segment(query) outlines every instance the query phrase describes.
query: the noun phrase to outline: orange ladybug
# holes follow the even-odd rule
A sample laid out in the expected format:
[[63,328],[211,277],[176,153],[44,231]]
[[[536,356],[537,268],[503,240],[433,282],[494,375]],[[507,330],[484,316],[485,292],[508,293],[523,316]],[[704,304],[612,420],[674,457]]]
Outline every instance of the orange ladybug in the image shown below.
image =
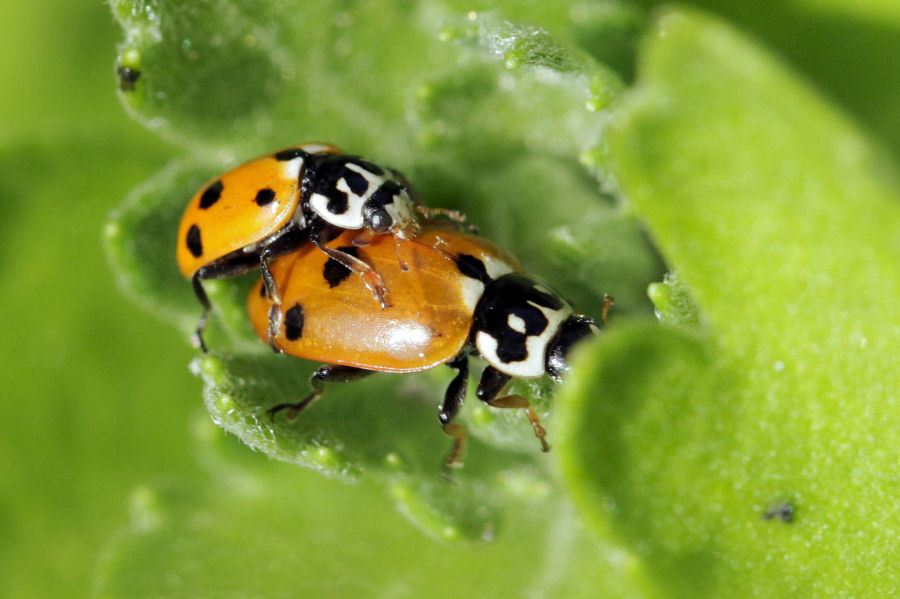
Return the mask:
[[[454,420],[467,393],[469,355],[478,354],[488,362],[477,388],[477,398],[493,406],[524,409],[545,452],[548,448],[543,428],[526,398],[516,395],[500,396],[510,377],[534,378],[547,374],[557,381],[568,367],[567,356],[574,344],[600,330],[592,318],[577,314],[540,279],[523,274],[516,258],[484,239],[454,231],[430,229],[415,239],[395,243],[380,237],[365,246],[352,246],[353,234],[345,232],[327,243],[328,247],[353,254],[375,267],[391,289],[393,304],[384,310],[349,269],[307,244],[271,264],[271,273],[283,295],[284,319],[272,340],[274,347],[293,356],[325,362],[311,378],[312,392],[298,403],[277,405],[269,411],[272,415],[287,408],[290,420],[323,394],[324,382],[350,381],[377,372],[414,372],[445,364],[458,372],[447,389],[438,416],[444,431],[455,439],[454,448],[445,464],[452,465],[460,456],[465,432]],[[248,311],[253,328],[261,339],[268,340],[268,313],[273,303],[261,280],[248,295]],[[396,256],[398,250],[408,269],[404,271]]]
[[269,271],[269,262],[308,241],[358,275],[383,308],[391,303],[387,289],[378,273],[351,253],[325,247],[321,240],[335,229],[356,230],[356,243],[367,243],[372,236],[388,234],[400,240],[416,237],[420,229],[415,213],[419,209],[410,186],[399,172],[351,155],[330,144],[310,143],[287,148],[245,163],[207,183],[190,201],[182,218],[177,235],[176,259],[183,275],[191,279],[195,293],[204,308],[193,341],[206,351],[202,335],[211,306],[202,284],[203,279],[233,277],[260,266],[270,296],[274,301],[270,318],[273,332],[281,318],[280,295]]

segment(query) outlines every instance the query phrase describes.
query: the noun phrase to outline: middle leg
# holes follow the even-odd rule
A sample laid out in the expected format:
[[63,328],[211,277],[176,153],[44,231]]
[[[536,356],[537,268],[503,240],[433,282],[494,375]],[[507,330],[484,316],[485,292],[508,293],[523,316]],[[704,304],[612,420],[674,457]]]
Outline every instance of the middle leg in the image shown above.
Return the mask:
[[444,462],[443,467],[445,474],[449,472],[450,467],[462,465],[460,460],[466,439],[466,432],[463,426],[454,421],[464,402],[468,384],[469,363],[467,355],[460,355],[446,365],[458,371],[456,375],[449,385],[445,393],[445,397],[439,412],[439,420],[444,432],[455,440],[453,446]]
[[528,399],[523,396],[515,394],[497,397],[512,376],[503,373],[489,364],[483,372],[476,393],[478,398],[489,405],[499,408],[512,408],[523,409],[541,445],[544,452],[549,451],[550,447],[546,439],[546,432],[540,422],[539,418]]

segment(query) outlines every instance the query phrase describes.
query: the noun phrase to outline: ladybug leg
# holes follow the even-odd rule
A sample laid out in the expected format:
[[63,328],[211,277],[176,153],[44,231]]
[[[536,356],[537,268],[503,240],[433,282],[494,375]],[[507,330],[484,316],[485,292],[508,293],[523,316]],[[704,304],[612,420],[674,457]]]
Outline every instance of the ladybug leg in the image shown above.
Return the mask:
[[470,233],[478,233],[477,227],[466,222],[466,217],[464,213],[454,210],[439,208],[427,207],[421,201],[416,190],[409,182],[403,174],[398,171],[391,169],[396,179],[401,182],[406,189],[412,199],[414,211],[422,217],[426,224],[438,224],[442,221],[436,217],[441,216],[453,222],[460,229],[466,228]]
[[292,229],[283,234],[267,246],[260,254],[259,264],[267,296],[272,300],[268,318],[269,325],[267,335],[268,342],[273,351],[277,353],[282,353],[281,349],[277,348],[274,341],[283,322],[282,302],[279,289],[270,269],[271,260],[288,253],[301,246],[306,240],[308,236],[308,231],[296,229]]
[[360,259],[339,250],[322,245],[317,236],[312,236],[310,239],[317,247],[331,258],[338,262],[350,270],[355,274],[361,277],[365,285],[373,294],[379,302],[383,309],[391,306],[390,296],[381,276],[370,266]]
[[[358,235],[353,238],[351,242],[353,246],[360,247],[368,246],[376,236],[381,235],[370,230],[363,230]],[[402,239],[398,236],[393,236],[394,240],[394,251],[399,265],[402,271],[408,271],[408,265],[401,255],[401,243]]]
[[203,353],[207,353],[208,349],[203,339],[202,334],[206,327],[209,313],[211,309],[211,304],[205,291],[203,288],[200,277],[201,271],[196,271],[191,279],[194,292],[203,307],[203,311],[200,317],[194,334],[191,338],[192,345],[201,349]]
[[211,310],[211,303],[202,285],[202,280],[209,279],[216,279],[233,277],[244,273],[256,266],[256,257],[251,260],[243,261],[225,262],[206,266],[197,270],[191,278],[192,286],[195,294],[202,306],[203,310],[194,333],[191,338],[192,345],[201,349],[205,353],[209,352],[203,338],[203,333],[207,325],[208,316]]
[[462,355],[447,363],[449,367],[459,371],[447,388],[444,400],[439,411],[439,420],[444,432],[454,439],[453,447],[444,461],[442,470],[447,475],[451,467],[461,465],[460,458],[462,454],[466,438],[466,431],[460,424],[453,421],[463,405],[466,394],[468,381],[469,363],[467,355]]
[[511,377],[488,365],[483,372],[476,393],[478,398],[489,405],[499,408],[516,408],[525,410],[526,415],[532,426],[535,434],[541,444],[543,452],[547,452],[550,448],[546,440],[546,433],[540,422],[539,418],[528,399],[520,395],[508,395],[501,397],[496,397],[501,391]]
[[299,402],[278,404],[266,411],[273,420],[276,413],[287,410],[286,419],[291,422],[296,419],[300,412],[322,396],[324,392],[325,383],[342,382],[350,382],[359,379],[374,373],[373,371],[365,370],[349,366],[335,365],[323,365],[314,372],[309,381],[313,391]]
[[357,247],[370,245],[373,239],[379,234],[374,232],[370,230],[363,230],[351,240],[352,245]]
[[401,240],[398,236],[394,236],[394,252],[398,262],[401,271],[406,272],[409,270],[408,262],[402,257],[401,252]]
[[282,325],[284,316],[282,308],[282,303],[279,290],[276,282],[270,270],[269,261],[271,257],[268,249],[261,254],[260,262],[260,266],[266,295],[272,300],[272,304],[269,310],[267,338],[269,344],[273,351],[277,353],[282,353],[282,350],[275,346],[275,338]]
[[614,302],[614,297],[604,293],[603,304],[601,311],[601,317],[604,327],[607,323],[607,317],[609,310],[612,306]]
[[477,226],[466,222],[467,219],[464,213],[459,211],[441,208],[429,207],[420,204],[416,204],[415,209],[423,218],[426,224],[438,224],[443,221],[437,217],[442,217],[449,220],[459,229],[464,229],[471,233],[477,234],[478,230]]
[[202,267],[195,272],[191,279],[194,292],[203,307],[203,312],[191,340],[192,344],[206,353],[208,349],[203,339],[203,335],[211,308],[211,304],[201,282],[207,279],[221,279],[239,276],[257,267],[261,268],[267,293],[275,300],[280,314],[280,296],[269,268],[269,260],[288,253],[303,244],[308,236],[308,231],[293,229],[286,232],[269,244],[263,252],[258,255],[241,251],[234,252],[212,264]]

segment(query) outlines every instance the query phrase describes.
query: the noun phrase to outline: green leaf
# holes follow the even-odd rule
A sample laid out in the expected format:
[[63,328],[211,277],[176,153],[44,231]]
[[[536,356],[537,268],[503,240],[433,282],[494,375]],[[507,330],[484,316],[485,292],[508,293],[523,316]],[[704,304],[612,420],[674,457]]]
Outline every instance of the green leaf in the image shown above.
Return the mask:
[[[274,462],[245,455],[238,466],[230,455],[222,462],[210,461],[209,479],[191,484],[178,483],[141,487],[133,494],[130,525],[112,539],[100,561],[95,596],[111,599],[115,597],[258,596],[272,597],[323,596],[445,597],[560,596],[576,599],[603,596],[636,597],[634,562],[608,545],[593,538],[575,516],[571,507],[544,481],[525,480],[507,472],[503,483],[511,489],[504,507],[506,522],[502,529],[484,528],[481,538],[463,543],[437,543],[405,524],[390,506],[403,491],[394,488],[389,498],[380,486],[369,483],[347,486]],[[227,442],[212,431],[195,429],[203,436],[204,453],[228,452]],[[447,493],[454,485],[444,482],[437,491]]]
[[616,297],[615,314],[648,315],[650,307],[646,295],[646,284],[662,276],[663,266],[655,251],[649,245],[638,221],[598,190],[596,182],[587,176],[583,168],[569,160],[534,153],[508,158],[489,172],[479,172],[464,159],[447,157],[437,163],[428,162],[414,172],[429,205],[450,206],[462,210],[484,235],[511,250],[522,260],[527,271],[544,277],[580,309],[590,314],[599,314],[605,293]]
[[896,267],[900,224],[900,171],[843,117],[774,59],[732,29],[697,12],[663,12],[643,48],[638,87],[623,103],[610,136],[610,158],[622,190],[648,225],[656,242],[699,306],[708,331],[701,336],[678,328],[624,327],[580,357],[575,375],[558,399],[559,460],[578,504],[600,532],[615,531],[638,553],[663,596],[773,597],[789,593],[801,596],[893,596],[897,583],[883,574],[898,552],[895,501],[896,457],[890,449],[899,443],[897,359],[900,281]]
[[6,416],[0,424],[0,574],[3,597],[89,596],[94,557],[112,530],[121,524],[122,508],[132,487],[160,472],[163,463],[171,476],[189,476],[197,467],[185,459],[184,423],[196,385],[183,366],[191,353],[160,331],[160,324],[122,298],[115,288],[98,241],[108,211],[136,181],[148,176],[165,162],[159,149],[135,144],[127,134],[108,135],[94,129],[87,137],[75,130],[61,129],[55,135],[29,134],[25,138],[0,144],[0,201],[3,205],[0,298],[5,314],[0,360],[0,396]]
[[[411,129],[401,126],[430,74],[456,72],[466,78],[465,58],[449,44],[434,43],[460,20],[479,20],[479,14],[450,2],[424,2],[413,7],[407,2],[385,0],[357,3],[292,1],[269,5],[239,0],[185,4],[165,1],[112,0],[112,8],[126,35],[119,49],[119,64],[140,73],[134,88],[120,93],[127,108],[146,125],[193,148],[224,147],[244,153],[266,151],[279,144],[260,145],[277,139],[283,145],[311,139],[353,139],[357,149],[393,148],[398,157],[410,158]],[[504,40],[503,54],[517,65],[538,64],[546,74],[563,71],[591,79],[593,102],[598,108],[616,95],[617,77],[585,56],[577,62],[542,30],[526,25],[512,25],[501,11],[485,36]],[[572,25],[564,6],[549,6],[523,12],[566,27]],[[599,25],[582,23],[583,33]],[[572,93],[567,88],[556,85],[560,94]]]
[[653,303],[656,310],[656,314],[660,322],[670,325],[691,328],[696,328],[700,323],[700,312],[689,291],[676,273],[667,273],[662,282],[653,283],[648,288],[648,295]]
[[[438,399],[452,374],[449,370],[417,376],[380,374],[356,385],[332,385],[325,396],[291,422],[282,415],[271,417],[266,411],[280,402],[298,401],[311,391],[308,381],[315,364],[286,356],[209,356],[196,360],[191,368],[203,378],[205,402],[214,422],[253,448],[272,458],[304,467],[347,482],[373,479],[383,483],[397,502],[398,508],[430,535],[450,540],[462,537],[479,538],[487,527],[496,530],[499,526],[498,515],[511,489],[501,480],[509,476],[541,486],[543,475],[538,458],[546,463],[523,413],[511,409],[499,417],[484,413],[484,407],[469,417],[472,422],[465,467],[452,472],[453,485],[441,478],[442,465],[453,443],[441,432],[436,415]],[[484,439],[513,451],[499,451],[478,441]],[[546,401],[535,404],[540,414],[547,416]]]
[[[895,157],[900,156],[900,78],[895,76],[895,66],[900,60],[900,3],[890,0],[861,0],[853,2],[838,0],[767,1],[749,2],[742,0],[692,0],[691,5],[702,7],[720,16],[763,44],[782,57],[857,120],[877,141],[892,149]],[[640,0],[648,8],[667,4],[658,0]]]

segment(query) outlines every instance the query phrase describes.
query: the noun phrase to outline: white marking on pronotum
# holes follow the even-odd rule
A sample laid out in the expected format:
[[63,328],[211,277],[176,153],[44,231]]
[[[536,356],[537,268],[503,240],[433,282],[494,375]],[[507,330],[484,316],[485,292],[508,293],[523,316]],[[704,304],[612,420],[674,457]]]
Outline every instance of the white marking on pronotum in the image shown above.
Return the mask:
[[508,326],[513,330],[523,334],[526,332],[527,328],[524,319],[515,314],[509,314],[507,320]]
[[[566,303],[558,310],[539,305],[529,300],[530,305],[541,311],[549,323],[542,332],[536,335],[527,336],[525,341],[526,349],[526,356],[522,361],[508,362],[502,362],[498,355],[498,340],[484,331],[479,331],[475,340],[476,347],[483,358],[500,371],[513,376],[524,378],[534,378],[543,375],[545,371],[545,355],[547,347],[550,341],[557,332],[562,322],[572,314],[572,308]],[[510,315],[510,326],[512,327],[512,318],[522,319],[514,315]],[[524,320],[521,325],[524,331]]]
[[309,204],[312,209],[330,224],[346,229],[360,229],[364,227],[363,208],[364,203],[378,187],[382,178],[362,167],[353,163],[346,163],[346,168],[359,174],[365,178],[368,184],[366,192],[361,196],[352,192],[345,178],[341,178],[336,185],[336,189],[346,194],[348,206],[346,211],[340,214],[336,214],[328,209],[329,198],[323,194],[315,193],[310,196]]

